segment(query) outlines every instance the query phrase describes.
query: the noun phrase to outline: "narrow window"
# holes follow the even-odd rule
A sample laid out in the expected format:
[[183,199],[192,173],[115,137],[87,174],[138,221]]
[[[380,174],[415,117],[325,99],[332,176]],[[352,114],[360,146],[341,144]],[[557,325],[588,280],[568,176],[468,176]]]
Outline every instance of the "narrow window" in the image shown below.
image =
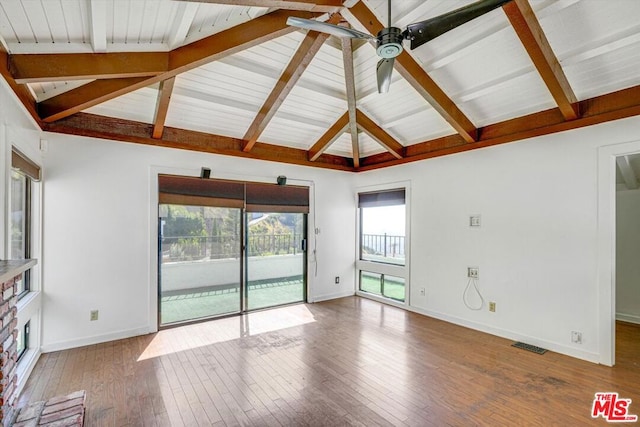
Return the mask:
[[17,347],[18,361],[21,359],[29,348],[29,340],[30,326],[30,322],[27,322],[24,327],[19,330],[17,338]]
[[[31,249],[32,237],[32,182],[40,180],[40,168],[16,149],[12,149],[12,161],[9,214],[10,232],[9,259],[28,259],[32,257]],[[27,270],[23,275],[18,285],[18,296],[22,297],[29,292],[31,285],[31,271]]]
[[406,192],[404,188],[358,193],[359,235],[359,258],[357,263],[359,272],[359,291],[365,296],[382,297],[404,303],[406,297],[407,255],[408,246],[406,236]]

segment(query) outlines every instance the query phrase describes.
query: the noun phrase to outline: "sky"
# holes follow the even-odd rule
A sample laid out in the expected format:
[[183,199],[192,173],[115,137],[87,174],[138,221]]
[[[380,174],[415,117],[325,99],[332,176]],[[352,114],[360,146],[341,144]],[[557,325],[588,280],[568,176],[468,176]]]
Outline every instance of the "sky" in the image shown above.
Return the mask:
[[405,236],[405,205],[398,205],[396,206],[389,206],[370,208],[365,208],[363,212],[363,221],[362,225],[364,234],[382,234],[387,233],[388,235]]

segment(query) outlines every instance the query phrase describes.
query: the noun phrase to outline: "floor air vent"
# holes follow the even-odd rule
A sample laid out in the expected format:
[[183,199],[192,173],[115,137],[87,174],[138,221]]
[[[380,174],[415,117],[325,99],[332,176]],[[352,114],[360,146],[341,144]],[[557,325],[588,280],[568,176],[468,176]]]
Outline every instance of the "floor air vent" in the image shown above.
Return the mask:
[[512,346],[539,354],[543,354],[548,350],[536,346],[520,342],[515,342],[517,343],[512,344]]

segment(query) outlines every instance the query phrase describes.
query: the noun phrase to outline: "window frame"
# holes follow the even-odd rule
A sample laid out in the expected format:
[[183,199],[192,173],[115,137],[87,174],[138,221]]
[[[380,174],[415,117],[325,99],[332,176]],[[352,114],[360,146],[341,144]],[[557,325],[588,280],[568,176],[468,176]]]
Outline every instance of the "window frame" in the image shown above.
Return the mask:
[[[411,198],[411,181],[398,182],[380,185],[357,188],[355,194],[356,218],[356,232],[355,275],[355,291],[356,295],[364,297],[404,308],[410,306],[411,287],[410,274],[411,256],[410,258],[411,236],[410,228]],[[366,260],[361,259],[362,247],[362,209],[359,205],[360,194],[365,193],[386,192],[404,189],[405,197],[404,203],[405,207],[405,261],[404,265]],[[362,272],[366,272],[398,277],[404,279],[405,287],[405,296],[403,301],[362,291],[360,282]]]
[[[13,172],[19,175],[25,180],[24,189],[24,213],[23,224],[24,252],[22,255],[24,259],[31,259],[33,251],[33,211],[33,180],[31,175],[12,165],[10,171],[10,180],[13,180]],[[26,296],[31,290],[31,269],[24,271],[22,278],[22,289],[18,294],[19,300]],[[14,255],[11,251],[11,230],[9,230],[9,259],[15,259]],[[13,199],[13,194],[9,194],[10,200]],[[13,186],[12,184],[9,191],[13,192]],[[12,149],[14,155],[18,150]],[[11,201],[8,206],[11,208]],[[9,223],[11,226],[11,219]],[[21,154],[19,156],[25,156]]]
[[23,326],[20,332],[23,334],[23,342],[24,346],[21,351],[18,351],[17,362],[19,363],[23,357],[28,351],[30,347],[29,345],[30,329],[30,321],[32,320],[28,320]]

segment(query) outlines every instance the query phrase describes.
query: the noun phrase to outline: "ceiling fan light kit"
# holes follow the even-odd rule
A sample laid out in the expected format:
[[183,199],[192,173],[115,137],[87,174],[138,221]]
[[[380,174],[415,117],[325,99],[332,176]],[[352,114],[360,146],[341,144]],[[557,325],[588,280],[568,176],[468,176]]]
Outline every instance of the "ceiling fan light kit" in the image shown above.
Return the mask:
[[379,31],[376,37],[366,33],[346,27],[313,20],[291,17],[287,19],[287,24],[305,29],[323,32],[339,37],[345,37],[369,40],[376,39],[376,53],[382,59],[378,62],[376,71],[379,94],[388,92],[394,65],[394,59],[403,52],[402,42],[406,39],[410,41],[412,50],[433,39],[461,25],[504,5],[513,0],[480,0],[476,2],[433,18],[408,25],[405,30],[391,26],[391,0],[388,0],[388,26]]

